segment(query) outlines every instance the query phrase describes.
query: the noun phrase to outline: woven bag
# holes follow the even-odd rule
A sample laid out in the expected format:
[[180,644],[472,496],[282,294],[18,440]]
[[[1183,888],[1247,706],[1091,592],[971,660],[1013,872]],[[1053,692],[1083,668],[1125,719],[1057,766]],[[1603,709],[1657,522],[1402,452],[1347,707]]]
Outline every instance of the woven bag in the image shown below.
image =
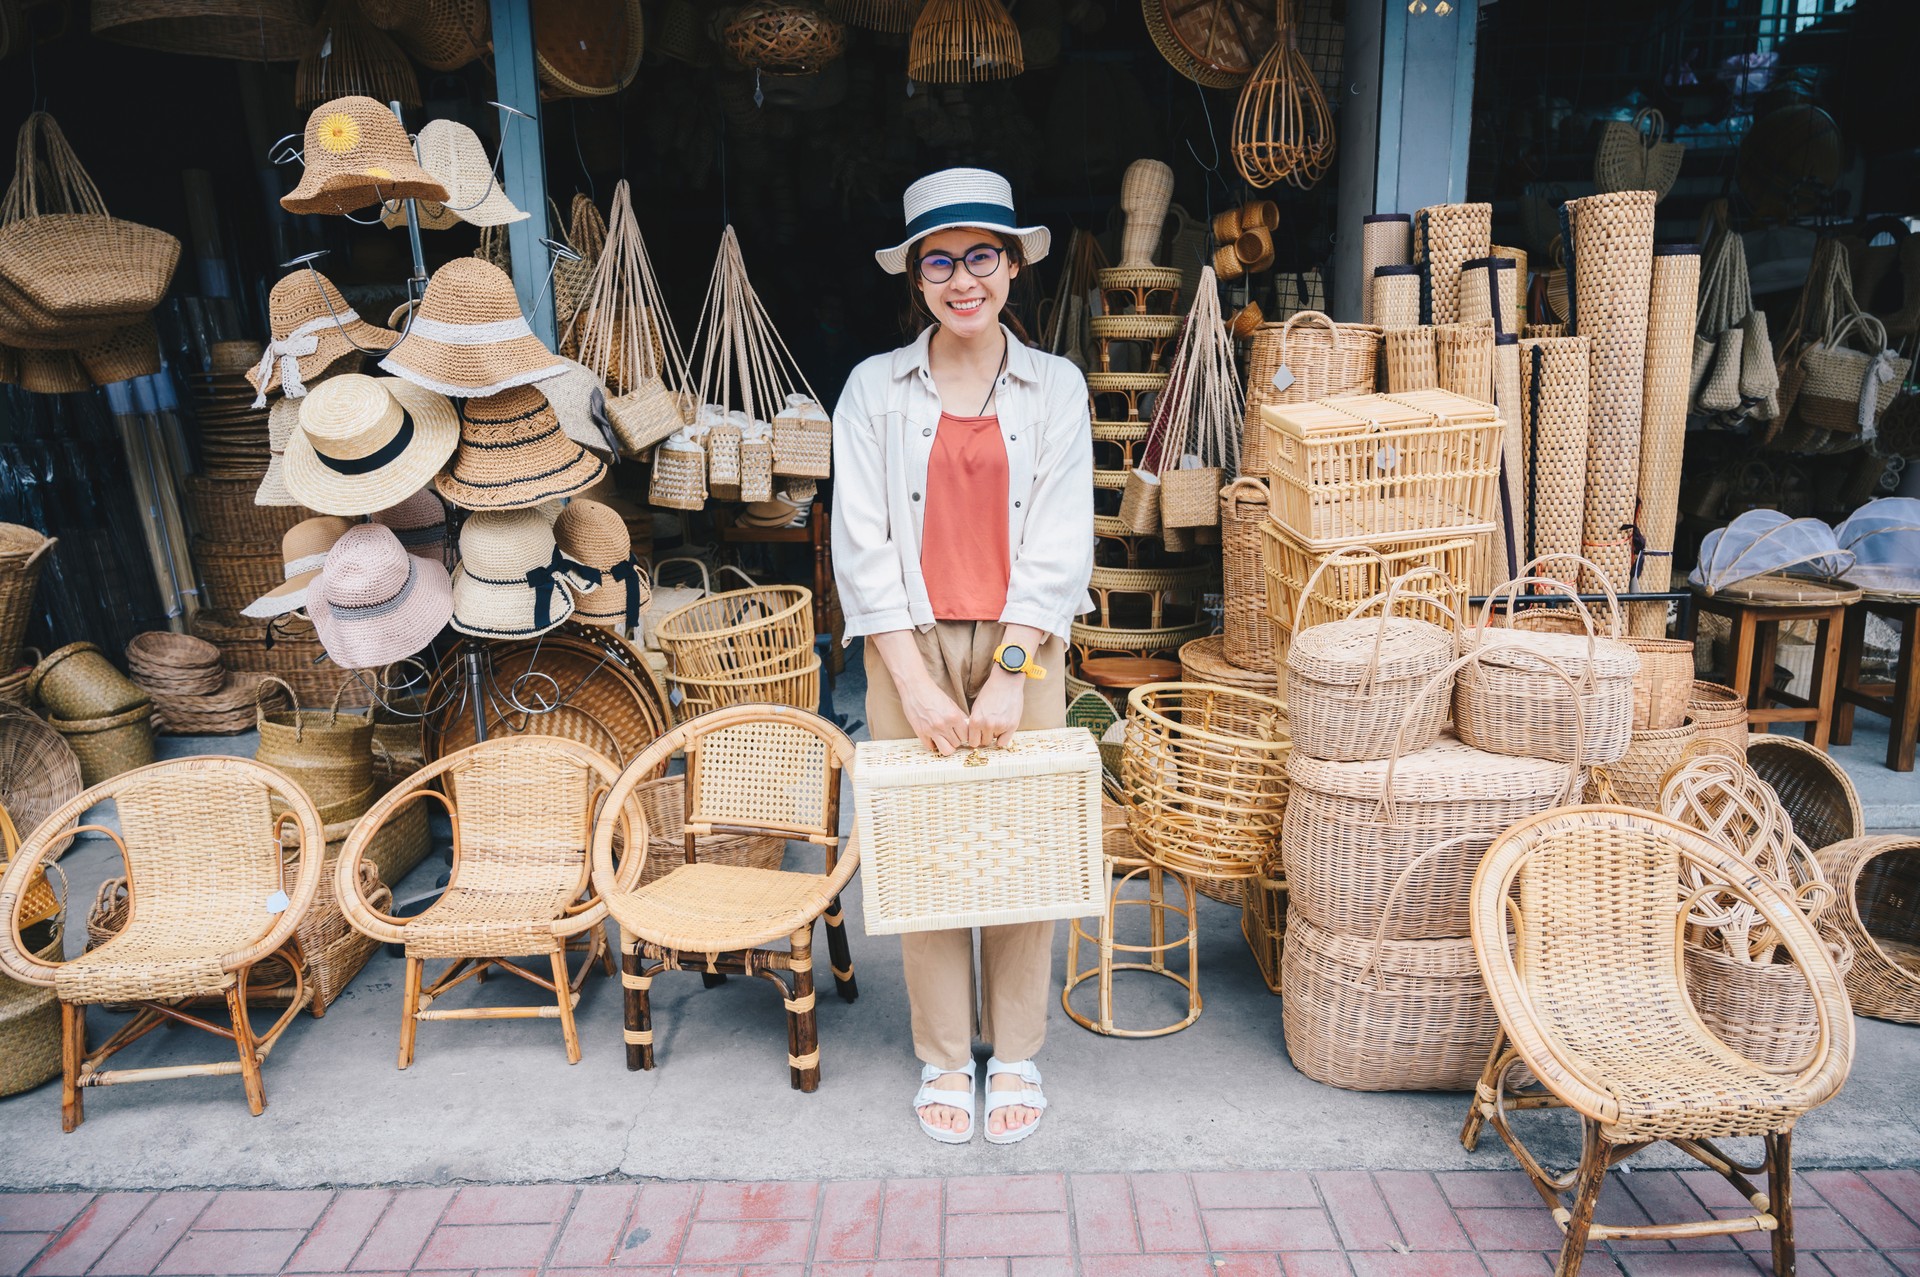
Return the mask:
[[[1422,695],[1434,677],[1454,660],[1454,637],[1435,623],[1394,615],[1394,605],[1410,582],[1440,575],[1430,568],[1396,577],[1385,592],[1359,605],[1347,620],[1309,626],[1304,622],[1307,597],[1303,594],[1294,618],[1293,639],[1287,652],[1286,698],[1295,748],[1310,757],[1336,761],[1362,761],[1389,757],[1403,739],[1402,749],[1418,751],[1430,745],[1441,735],[1451,700],[1451,683],[1429,695]],[[1363,616],[1378,603],[1378,618]]]
[[[612,400],[607,408],[622,443],[636,452],[677,429],[677,405],[672,414],[676,424],[644,442],[635,442],[669,418],[661,399],[673,404],[672,396],[690,385],[687,362],[670,317],[633,209],[628,183],[623,179],[614,188],[606,238],[585,284],[579,311],[566,330],[562,347],[605,380]],[[635,393],[643,397],[617,410],[625,398]],[[632,419],[623,429],[621,413]],[[638,28],[632,33],[637,54]]]
[[1153,419],[1143,457],[1145,467],[1159,475],[1160,526],[1185,529],[1218,527],[1220,487],[1238,470],[1241,459],[1237,425],[1242,401],[1233,339],[1220,312],[1217,287],[1210,268],[1202,268],[1200,286],[1171,359],[1167,392],[1155,396]]
[[1374,393],[1382,329],[1371,325],[1336,323],[1319,311],[1301,311],[1279,323],[1262,324],[1254,335],[1248,362],[1240,466],[1241,472],[1263,475],[1267,464],[1260,409],[1268,404],[1301,403],[1333,396]]
[[703,447],[683,428],[660,443],[654,455],[648,498],[650,504],[664,508],[698,510],[703,507],[707,496],[707,459]]
[[[259,735],[255,760],[281,771],[300,784],[329,820],[354,819],[363,811],[341,811],[365,794],[370,798],[373,784],[373,722],[370,714],[342,712],[339,693],[328,709],[302,709],[295,690],[278,677],[265,677],[256,687],[256,719]],[[285,691],[291,709],[269,711],[264,704],[269,686]]]
[[1645,189],[1655,191],[1656,200],[1665,198],[1677,177],[1684,154],[1684,146],[1666,140],[1664,118],[1658,110],[1648,107],[1637,112],[1631,122],[1608,121],[1603,128],[1595,154],[1594,181],[1597,189],[1604,192]]
[[625,393],[608,401],[606,407],[609,422],[626,455],[639,456],[687,424],[682,409],[682,401],[657,377],[644,377]]
[[773,446],[770,435],[758,434],[743,438],[740,447],[740,467],[739,490],[741,500],[749,503],[769,501],[773,498]]
[[718,499],[737,499],[740,479],[740,449],[743,433],[741,426],[733,421],[715,423],[708,428],[703,441],[707,460],[709,489],[732,489],[733,496],[728,497],[718,492],[713,493]]
[[774,473],[782,476],[821,479],[831,476],[831,422],[822,408],[808,395],[796,393],[788,395],[785,406],[772,418]]

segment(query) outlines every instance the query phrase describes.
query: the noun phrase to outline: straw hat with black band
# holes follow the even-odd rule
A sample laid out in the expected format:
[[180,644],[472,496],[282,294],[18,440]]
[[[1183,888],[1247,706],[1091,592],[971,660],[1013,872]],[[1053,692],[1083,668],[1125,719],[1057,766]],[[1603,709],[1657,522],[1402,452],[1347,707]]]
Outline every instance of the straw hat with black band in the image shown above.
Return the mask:
[[460,532],[460,563],[453,575],[453,628],[462,633],[485,638],[521,638],[543,634],[574,616],[576,604],[571,589],[577,584],[557,546],[551,525],[536,508],[476,512],[467,519]]
[[374,668],[407,658],[427,647],[447,624],[453,609],[451,580],[443,564],[407,552],[389,527],[369,522],[351,527],[328,553],[322,569],[308,587],[307,611],[327,656],[346,670]]
[[623,519],[613,508],[592,499],[574,498],[559,515],[553,529],[560,554],[567,560],[572,574],[593,584],[575,592],[576,611],[573,619],[583,623],[616,628],[627,634],[638,626],[640,612],[651,600],[650,586],[643,571],[632,557],[631,535]]
[[492,264],[470,256],[452,259],[434,273],[400,343],[382,360],[381,369],[429,390],[455,398],[481,397],[555,376],[566,370],[565,364],[535,337],[523,314],[510,276]]
[[387,106],[369,97],[347,96],[321,104],[310,114],[304,133],[303,176],[294,190],[281,198],[282,207],[293,214],[346,214],[386,200],[423,199],[446,203],[450,195],[445,185],[419,166],[403,125]]
[[324,515],[299,522],[282,535],[282,548],[284,583],[242,608],[241,615],[257,619],[269,619],[305,608],[308,587],[324,563],[328,552],[354,524],[349,518],[333,515]]
[[459,443],[449,471],[434,478],[439,494],[459,507],[472,510],[501,510],[525,508],[576,493],[598,481],[605,474],[606,464],[564,433],[553,410],[543,394],[532,386],[518,386],[483,398],[463,400],[460,404]]
[[289,440],[283,464],[285,486],[299,503],[324,514],[363,515],[394,505],[423,488],[448,460],[459,440],[459,425],[453,406],[446,398],[399,380],[346,373],[322,383],[303,401],[299,428]]
[[303,266],[279,280],[269,294],[270,342],[246,377],[258,392],[252,406],[257,409],[267,406],[266,395],[276,389],[292,400],[306,395],[308,382],[316,382],[334,367],[365,351],[384,352],[400,340],[399,334],[375,326],[360,317],[330,280],[312,268]]
[[1044,226],[1019,227],[1016,223],[1010,182],[1000,174],[977,168],[950,168],[922,177],[907,188],[903,200],[907,236],[896,246],[876,251],[876,260],[888,274],[903,274],[908,268],[908,253],[916,242],[939,231],[961,227],[989,229],[1018,241],[1022,261],[1031,264],[1042,260],[1050,250],[1051,232]]

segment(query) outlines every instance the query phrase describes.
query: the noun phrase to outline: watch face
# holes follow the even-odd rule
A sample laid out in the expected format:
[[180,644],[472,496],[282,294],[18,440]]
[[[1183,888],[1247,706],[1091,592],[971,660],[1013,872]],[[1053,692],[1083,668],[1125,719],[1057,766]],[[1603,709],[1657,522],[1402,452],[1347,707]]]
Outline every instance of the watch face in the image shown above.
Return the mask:
[[1009,670],[1018,670],[1024,667],[1027,661],[1027,654],[1022,647],[1015,645],[1006,645],[1002,653],[1002,665]]

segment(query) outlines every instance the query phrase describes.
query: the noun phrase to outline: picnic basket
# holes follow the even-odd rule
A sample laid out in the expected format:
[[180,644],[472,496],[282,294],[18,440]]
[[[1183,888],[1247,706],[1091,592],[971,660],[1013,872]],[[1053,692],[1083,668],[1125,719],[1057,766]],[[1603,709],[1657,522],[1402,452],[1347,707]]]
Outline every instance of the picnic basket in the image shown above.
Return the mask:
[[1298,404],[1333,396],[1368,394],[1374,392],[1381,329],[1371,325],[1336,323],[1320,311],[1302,310],[1280,322],[1262,323],[1255,331],[1247,361],[1246,402],[1240,465],[1243,473],[1262,475],[1269,464],[1261,411],[1268,404]]
[[[1431,680],[1453,662],[1454,635],[1431,622],[1394,615],[1395,606],[1409,582],[1438,576],[1429,568],[1395,578],[1383,594],[1362,604],[1348,619],[1304,627],[1297,616],[1286,658],[1286,700],[1295,748],[1316,759],[1355,761],[1384,758],[1393,753],[1405,720],[1414,720],[1403,748],[1420,751],[1438,739],[1449,710],[1451,682],[1438,694],[1422,696]],[[1377,601],[1379,617],[1362,617]]]

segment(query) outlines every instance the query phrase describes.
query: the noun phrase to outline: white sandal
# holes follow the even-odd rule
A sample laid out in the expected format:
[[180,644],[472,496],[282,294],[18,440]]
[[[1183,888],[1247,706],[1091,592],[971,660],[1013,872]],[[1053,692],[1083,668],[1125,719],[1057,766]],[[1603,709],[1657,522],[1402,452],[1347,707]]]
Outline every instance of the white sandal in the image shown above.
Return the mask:
[[[944,1070],[930,1064],[924,1065],[921,1072],[921,1085],[912,1102],[913,1110],[923,1132],[936,1141],[946,1144],[964,1144],[970,1142],[974,1132],[976,1061],[969,1057],[964,1069]],[[920,1115],[920,1109],[931,1104],[962,1109],[967,1115],[967,1128],[958,1131],[934,1126]],[[964,1075],[970,1083],[966,1091],[939,1089],[930,1084],[944,1075]]]
[[[1002,1061],[997,1056],[989,1058],[987,1067],[986,1116],[989,1121],[986,1137],[987,1142],[999,1145],[1017,1143],[1032,1134],[1041,1122],[1038,1116],[1031,1123],[996,1134],[990,1128],[990,1118],[997,1109],[1013,1107],[1027,1107],[1043,1113],[1048,1106],[1047,1098],[1038,1088],[1042,1081],[1040,1073],[1031,1060],[1011,1062]],[[1020,1076],[1027,1085],[1025,1089],[1010,1091],[994,1091],[991,1080],[998,1074],[1014,1074]]]

